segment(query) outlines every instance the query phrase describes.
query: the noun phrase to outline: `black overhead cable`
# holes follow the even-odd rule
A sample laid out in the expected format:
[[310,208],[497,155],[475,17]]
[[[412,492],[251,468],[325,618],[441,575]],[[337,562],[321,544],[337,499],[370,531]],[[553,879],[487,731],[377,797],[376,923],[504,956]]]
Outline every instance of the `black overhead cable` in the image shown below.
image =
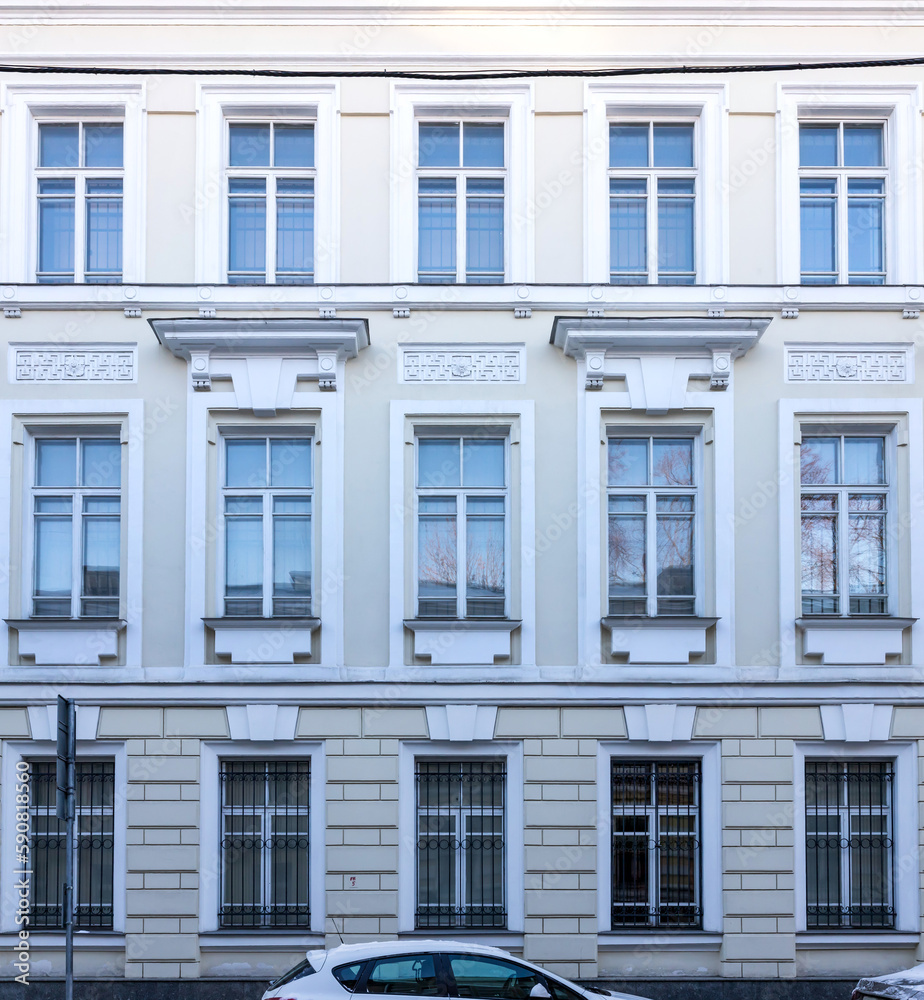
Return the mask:
[[839,69],[877,68],[924,65],[924,56],[877,59],[853,59],[806,62],[735,64],[705,66],[680,64],[594,69],[544,69],[500,70],[454,73],[427,71],[376,69],[367,70],[238,68],[106,67],[0,64],[0,73],[105,75],[120,76],[232,76],[294,78],[380,78],[457,81],[483,81],[534,78],[572,77],[597,78],[682,74],[707,74],[711,75]]

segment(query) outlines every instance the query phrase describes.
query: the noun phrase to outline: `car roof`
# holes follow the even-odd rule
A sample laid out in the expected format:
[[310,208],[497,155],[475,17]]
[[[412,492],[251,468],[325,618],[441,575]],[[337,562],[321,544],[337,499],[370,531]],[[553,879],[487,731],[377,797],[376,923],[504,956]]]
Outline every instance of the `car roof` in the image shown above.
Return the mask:
[[506,952],[498,948],[471,942],[429,939],[414,939],[342,944],[328,950],[307,951],[307,958],[316,969],[327,965],[363,961],[372,958],[403,954],[412,954],[449,951],[485,955],[506,958],[512,957]]

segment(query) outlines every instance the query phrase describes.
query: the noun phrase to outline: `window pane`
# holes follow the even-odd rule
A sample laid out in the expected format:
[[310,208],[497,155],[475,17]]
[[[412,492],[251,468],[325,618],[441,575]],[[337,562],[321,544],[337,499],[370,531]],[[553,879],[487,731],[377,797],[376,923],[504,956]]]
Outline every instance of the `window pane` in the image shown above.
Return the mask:
[[73,197],[39,198],[39,257],[38,272],[73,277],[74,268],[75,204]]
[[803,195],[800,202],[801,224],[801,269],[804,275],[831,275],[831,281],[835,280],[837,267],[835,230],[836,224],[836,199],[832,197],[805,197],[812,190],[804,180],[801,186]]
[[458,167],[460,163],[460,127],[458,123],[449,124],[419,124],[419,163],[420,167]]
[[230,124],[229,129],[229,162],[231,166],[256,167],[264,167],[270,165],[270,125],[248,124]]
[[309,597],[311,590],[311,566],[310,521],[308,516],[274,516],[274,596]]
[[885,517],[881,514],[850,514],[848,526],[849,572],[849,590],[851,594],[884,594],[886,590],[885,531]]
[[265,278],[266,240],[266,197],[245,197],[235,196],[229,198],[229,272],[253,273]]
[[102,487],[106,488],[119,487],[121,483],[121,448],[118,439],[90,439],[81,441],[81,485],[89,487]]
[[473,505],[469,503],[466,536],[466,580],[467,616],[503,617],[505,609],[505,544],[503,515],[473,515]]
[[276,124],[274,130],[274,163],[275,167],[310,168],[314,166],[314,127],[310,125],[282,125]]
[[[608,589],[610,599],[646,595],[646,554],[647,540],[646,520],[644,516],[618,516],[613,511],[613,501],[617,498],[611,498],[608,528],[608,550],[609,554]],[[634,498],[643,504],[645,498]]]
[[[657,514],[657,584],[659,596],[689,596],[694,594],[693,550],[693,518],[689,516],[680,516],[668,514]],[[669,504],[674,505],[678,501],[670,500]]]
[[467,438],[463,440],[462,458],[463,462],[463,485],[467,487],[503,487],[505,483],[505,443],[504,439],[482,440]]
[[76,124],[41,124],[39,128],[39,166],[53,168],[76,168],[79,164],[78,137],[80,127]]
[[848,185],[848,268],[850,276],[868,274],[877,275],[884,271],[884,200],[881,196],[884,182],[880,180],[849,180]]
[[851,485],[886,484],[884,462],[884,439],[879,437],[849,437],[844,439],[844,482]]
[[879,125],[844,125],[844,165],[848,167],[877,167],[883,165],[883,127]]
[[809,125],[801,125],[799,130],[800,150],[800,167],[822,167],[838,165],[838,126],[834,125],[815,126]]
[[608,483],[612,486],[637,486],[648,485],[648,441],[642,438],[636,439],[623,439],[609,438],[608,443]]
[[376,963],[366,982],[366,992],[370,993],[411,995],[418,996],[440,996],[442,991],[436,972],[435,956],[428,954],[422,954],[380,959]]
[[[274,487],[297,488],[307,488],[312,485],[311,468],[311,439],[270,439],[270,484]],[[242,485],[228,483],[232,486]]]
[[652,481],[655,486],[673,485],[688,486],[693,484],[693,439],[675,439],[657,438],[652,440]]
[[226,597],[262,597],[263,561],[263,522],[261,517],[226,517]]
[[809,437],[803,439],[800,450],[800,470],[802,485],[827,485],[839,482],[839,449],[840,439],[832,437]]
[[42,487],[72,487],[76,485],[76,439],[37,439],[36,444],[36,470],[35,485]]
[[609,131],[609,142],[610,168],[645,168],[649,166],[648,158],[649,126],[645,125],[611,125]]
[[226,445],[226,486],[233,488],[258,488],[266,486],[266,442],[262,440],[227,440]]
[[118,516],[93,516],[84,518],[83,556],[82,573],[83,597],[119,597],[120,549],[120,520]]
[[84,126],[84,158],[85,166],[92,168],[123,168],[123,126],[120,122],[116,124],[97,124]]
[[826,594],[831,595],[837,593],[837,570],[836,517],[802,514],[801,539],[802,589],[804,594]]
[[314,199],[310,197],[277,197],[276,206],[277,215],[276,222],[277,233],[276,242],[276,275],[295,274],[311,275],[313,271],[314,255]]
[[694,154],[693,147],[694,125],[653,125],[653,143],[654,167],[681,168],[692,168],[694,164]]
[[[644,180],[623,182],[611,182],[610,217],[610,272],[622,277],[635,275],[641,283],[647,278],[647,199],[644,195],[648,186]],[[643,197],[613,197],[613,191],[616,186],[623,192],[628,185],[633,185]]]
[[[70,597],[72,581],[72,520],[70,516],[45,516],[35,519],[35,596],[40,597]],[[63,614],[71,614],[68,609]]]
[[465,123],[463,127],[463,163],[464,167],[504,168],[504,124],[479,124]]
[[519,1000],[529,997],[531,989],[540,981],[538,973],[531,969],[498,959],[469,955],[449,955],[449,961],[460,997],[472,998],[478,1000]]
[[661,275],[676,272],[690,273],[694,271],[694,197],[662,197],[668,191],[662,180],[659,184],[658,215],[658,270]]
[[460,439],[419,438],[418,443],[418,486],[426,488],[435,488],[456,487],[461,485],[460,472]]
[[421,612],[431,609],[436,613],[445,614],[451,617],[456,617],[457,544],[456,516],[426,515],[419,515],[418,538],[418,595],[422,603]]
[[454,179],[443,180],[439,179],[433,180],[421,178],[419,182],[418,215],[418,264],[421,280],[428,276],[454,281],[456,277],[456,204]]
[[466,276],[468,281],[483,279],[500,282],[504,276],[504,204],[502,182],[482,181],[482,186],[486,183],[500,185],[501,196],[479,196],[473,193],[473,188],[477,188],[477,181],[469,180],[467,187],[466,214]]
[[111,274],[117,278],[121,273],[122,267],[123,221],[123,203],[121,197],[87,197],[86,274]]

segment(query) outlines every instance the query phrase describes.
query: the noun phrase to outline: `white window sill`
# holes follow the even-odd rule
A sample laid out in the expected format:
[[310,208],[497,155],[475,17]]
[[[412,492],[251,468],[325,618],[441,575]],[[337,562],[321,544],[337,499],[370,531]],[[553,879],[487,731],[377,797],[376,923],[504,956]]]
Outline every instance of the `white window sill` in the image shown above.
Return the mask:
[[320,627],[320,619],[312,617],[300,618],[202,618],[204,624],[214,632],[215,655],[228,655],[233,663],[249,664],[294,663],[296,656],[310,656],[312,652],[312,633]]
[[903,631],[915,623],[915,618],[864,616],[841,617],[837,616],[799,617],[794,624],[802,631],[803,643],[803,654],[807,656],[820,656],[822,663],[835,665],[886,664],[888,656],[897,656],[902,654]]
[[916,932],[877,931],[861,930],[854,932],[846,930],[836,930],[827,932],[797,932],[796,937],[796,950],[849,950],[867,948],[913,948],[919,943],[920,935]]
[[404,626],[414,634],[414,657],[428,657],[431,665],[492,665],[498,660],[509,661],[511,654],[511,633],[522,625],[521,620],[501,619],[409,619],[404,621]]
[[689,664],[691,655],[705,655],[707,631],[720,619],[713,617],[679,616],[641,617],[631,616],[608,616],[603,618],[601,624],[611,632],[611,651],[614,656],[628,656],[628,663],[650,663]]
[[615,931],[601,932],[598,936],[598,946],[601,951],[635,951],[639,949],[650,949],[658,951],[720,951],[722,944],[722,934],[701,931],[681,931],[660,930],[643,932],[623,931]]
[[118,654],[118,635],[126,626],[126,621],[118,618],[33,618],[29,619],[5,619],[5,624],[18,632],[18,651],[20,656],[33,657],[35,666],[60,665],[103,665],[103,658],[116,658]]

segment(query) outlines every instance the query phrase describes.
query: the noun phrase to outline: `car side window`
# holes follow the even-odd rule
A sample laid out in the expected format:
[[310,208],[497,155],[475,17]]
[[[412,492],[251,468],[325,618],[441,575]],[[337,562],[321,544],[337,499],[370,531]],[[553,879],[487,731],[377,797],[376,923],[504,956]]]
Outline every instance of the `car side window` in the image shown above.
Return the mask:
[[348,965],[339,966],[333,970],[333,974],[343,987],[351,993],[355,990],[359,979],[366,962],[359,962]]
[[476,1000],[527,1000],[533,987],[542,981],[536,971],[514,963],[489,957],[461,954],[448,954],[447,959],[455,983],[456,995],[461,998],[472,998]]
[[364,992],[372,994],[383,994],[421,996],[445,996],[446,990],[439,978],[437,970],[436,956],[429,954],[390,956],[377,960],[366,980]]
[[583,1000],[580,994],[573,990],[556,981],[550,977],[545,981],[553,1000]]

